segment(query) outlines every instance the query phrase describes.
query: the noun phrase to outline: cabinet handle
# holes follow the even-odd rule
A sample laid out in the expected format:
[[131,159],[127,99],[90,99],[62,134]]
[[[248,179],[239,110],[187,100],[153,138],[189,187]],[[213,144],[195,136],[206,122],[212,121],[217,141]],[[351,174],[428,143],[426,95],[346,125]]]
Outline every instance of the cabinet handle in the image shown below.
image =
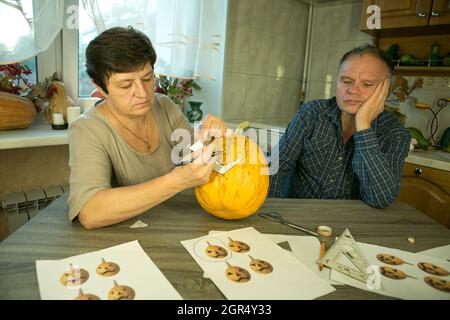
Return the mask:
[[416,175],[421,175],[422,173],[422,169],[420,168],[416,168],[414,172]]
[[439,15],[439,11],[437,10],[432,10],[432,14],[431,12],[432,17],[438,17]]
[[422,18],[426,17],[426,13],[423,11],[418,11],[416,15],[421,18]]

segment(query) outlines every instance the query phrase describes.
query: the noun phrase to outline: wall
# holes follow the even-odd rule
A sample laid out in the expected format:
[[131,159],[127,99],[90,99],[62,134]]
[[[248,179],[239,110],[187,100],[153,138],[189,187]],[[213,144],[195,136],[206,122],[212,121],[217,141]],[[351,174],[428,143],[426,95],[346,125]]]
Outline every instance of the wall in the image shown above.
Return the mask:
[[[313,34],[311,46],[312,50],[308,73],[308,81],[306,101],[331,97],[335,95],[336,81],[340,58],[348,51],[357,46],[367,43],[373,44],[374,40],[371,36],[359,30],[362,3],[358,0],[353,1],[342,1],[316,5],[313,14]],[[424,88],[415,90],[412,96],[416,97],[421,102],[432,104],[434,111],[438,110],[436,103],[439,97],[449,96],[450,78],[436,78],[424,77]],[[416,127],[423,132],[425,137],[429,137],[430,125],[432,113],[426,110],[417,109],[409,103],[400,103],[399,107],[401,112],[406,115],[406,126]],[[438,141],[446,127],[450,127],[450,104],[438,115],[439,129],[436,136]],[[411,86],[416,77],[406,77]]]
[[[69,170],[68,166],[69,154],[67,144],[60,146],[38,147],[31,148],[13,149],[0,150],[0,201],[4,199],[4,195],[8,192],[16,192],[57,185],[63,185],[68,183],[69,177]],[[0,207],[0,240],[4,237],[8,229],[10,233],[14,232],[20,225],[12,223],[9,228],[6,227],[7,220]]]
[[227,22],[227,33],[225,53],[222,116],[225,120],[239,122],[245,119],[254,122],[277,125],[281,124],[286,125],[296,112],[298,105],[303,71],[304,53],[306,41],[306,31],[308,19],[308,5],[298,0],[229,0]]
[[373,43],[373,38],[367,34],[359,31],[359,25],[362,6],[361,0],[355,1],[344,1],[334,2],[327,4],[319,4],[314,7],[313,17],[312,38],[310,58],[308,72],[308,82],[306,96],[306,101],[317,99],[329,98],[335,95],[336,85],[336,80],[340,58],[347,52],[353,48],[366,43]]

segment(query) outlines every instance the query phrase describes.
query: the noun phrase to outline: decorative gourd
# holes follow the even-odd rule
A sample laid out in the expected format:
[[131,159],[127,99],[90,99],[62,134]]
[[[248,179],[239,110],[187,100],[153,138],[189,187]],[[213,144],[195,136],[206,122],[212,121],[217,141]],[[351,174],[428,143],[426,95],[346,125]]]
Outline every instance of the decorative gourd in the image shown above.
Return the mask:
[[50,101],[50,105],[45,109],[44,113],[45,117],[49,124],[53,124],[53,113],[62,113],[66,122],[67,122],[67,108],[70,106],[76,106],[72,99],[67,96],[65,88],[63,83],[59,81],[53,81],[51,85],[55,88],[55,92],[52,96]]
[[264,155],[260,147],[249,138],[242,135],[235,135],[229,138],[220,138],[215,140],[216,147],[216,151],[222,151],[220,158],[222,166],[242,158],[240,162],[224,174],[222,175],[214,171],[211,174],[209,182],[203,185],[196,187],[194,191],[197,200],[201,207],[208,212],[218,217],[229,220],[245,218],[254,213],[261,207],[265,200],[267,195],[269,185],[268,166]]
[[19,129],[27,128],[35,119],[37,114],[34,104],[28,99],[19,96],[14,94],[4,92],[0,92],[0,130]]

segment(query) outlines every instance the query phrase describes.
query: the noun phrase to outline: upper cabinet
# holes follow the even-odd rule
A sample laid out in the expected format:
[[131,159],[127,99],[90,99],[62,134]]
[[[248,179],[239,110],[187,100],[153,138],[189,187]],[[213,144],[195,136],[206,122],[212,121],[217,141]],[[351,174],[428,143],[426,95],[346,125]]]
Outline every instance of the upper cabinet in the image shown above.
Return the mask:
[[450,0],[434,0],[432,6],[431,12],[430,25],[435,25],[450,24]]
[[[364,0],[363,8],[366,8],[371,5],[376,5],[380,7],[381,13],[381,30],[415,27],[419,27],[445,25],[450,25],[450,0],[368,0]],[[369,31],[366,24],[367,19],[370,15],[365,12],[365,9],[361,17],[361,30],[365,31]]]

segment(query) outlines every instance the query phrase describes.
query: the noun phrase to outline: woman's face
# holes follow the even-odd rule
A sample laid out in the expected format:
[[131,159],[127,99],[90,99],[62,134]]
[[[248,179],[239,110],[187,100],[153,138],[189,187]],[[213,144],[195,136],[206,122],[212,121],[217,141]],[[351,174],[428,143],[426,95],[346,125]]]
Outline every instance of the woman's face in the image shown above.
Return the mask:
[[153,70],[150,64],[146,64],[141,70],[127,73],[115,73],[110,76],[107,83],[108,94],[103,93],[109,104],[110,104],[118,111],[125,115],[132,116],[140,116],[146,114],[150,109],[154,100],[154,75]]

